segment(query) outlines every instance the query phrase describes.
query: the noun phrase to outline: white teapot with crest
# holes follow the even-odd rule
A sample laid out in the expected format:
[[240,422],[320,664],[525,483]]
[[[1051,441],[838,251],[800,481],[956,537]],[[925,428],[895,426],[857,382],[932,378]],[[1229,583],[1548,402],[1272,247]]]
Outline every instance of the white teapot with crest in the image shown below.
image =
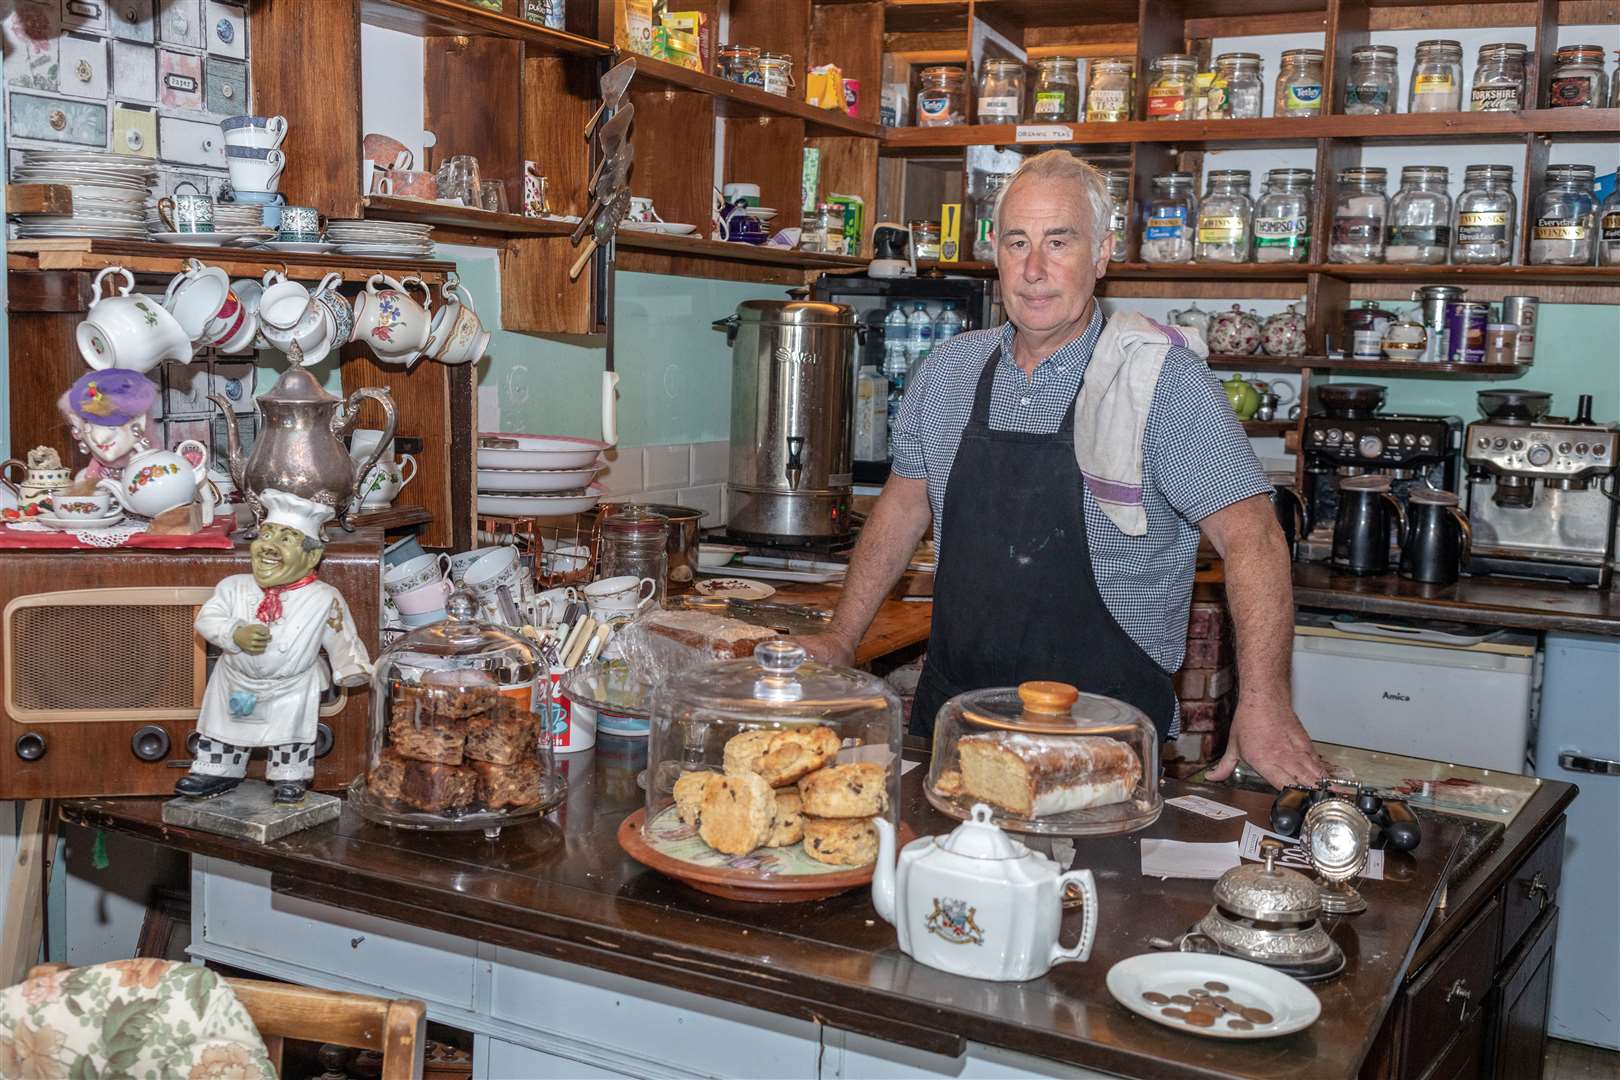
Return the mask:
[[[999,981],[1024,981],[1042,976],[1055,963],[1088,960],[1099,921],[1094,874],[1088,869],[1062,872],[1056,862],[1007,835],[993,823],[991,807],[981,803],[973,807],[969,819],[946,836],[922,836],[903,847],[896,861],[894,828],[880,817],[874,820],[880,844],[872,885],[873,903],[879,915],[896,927],[900,949],[921,963],[964,976]],[[1084,903],[1083,927],[1078,944],[1066,948],[1059,942],[1064,898],[1070,888],[1078,888]]]

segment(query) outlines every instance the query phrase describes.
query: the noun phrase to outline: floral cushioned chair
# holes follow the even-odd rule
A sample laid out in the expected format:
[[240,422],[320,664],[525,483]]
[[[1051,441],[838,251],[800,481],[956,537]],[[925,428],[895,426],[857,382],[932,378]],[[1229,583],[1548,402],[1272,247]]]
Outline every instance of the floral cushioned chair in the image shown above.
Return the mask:
[[48,970],[0,993],[0,1080],[72,1080],[118,1076],[194,1080],[274,1080],[276,1073],[253,1019],[223,978],[201,966],[156,959],[132,959],[75,969]]

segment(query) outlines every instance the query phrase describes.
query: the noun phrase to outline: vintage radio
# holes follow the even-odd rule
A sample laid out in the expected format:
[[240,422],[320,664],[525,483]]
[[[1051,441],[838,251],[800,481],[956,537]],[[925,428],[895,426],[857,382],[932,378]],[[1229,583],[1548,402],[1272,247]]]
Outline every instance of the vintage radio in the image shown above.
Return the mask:
[[[0,560],[0,800],[103,795],[168,794],[190,763],[197,712],[216,651],[193,631],[194,616],[222,577],[250,571],[247,544],[230,551],[7,551]],[[362,638],[375,657],[378,629],[381,536],[373,529],[337,534],[328,544],[319,574],[344,594]],[[367,690],[329,690],[323,705],[313,786],[324,791],[344,788],[366,761]],[[248,772],[263,777],[262,750]]]

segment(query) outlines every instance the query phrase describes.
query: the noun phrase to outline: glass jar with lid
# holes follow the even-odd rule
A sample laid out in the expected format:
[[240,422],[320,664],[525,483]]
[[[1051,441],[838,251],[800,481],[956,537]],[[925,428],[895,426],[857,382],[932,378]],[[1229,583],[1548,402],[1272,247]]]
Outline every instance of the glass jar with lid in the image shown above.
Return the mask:
[[1460,111],[1462,98],[1462,46],[1458,41],[1446,39],[1424,40],[1417,45],[1410,83],[1408,113],[1428,113]]
[[1456,201],[1452,242],[1452,262],[1465,265],[1502,265],[1512,261],[1515,230],[1516,202],[1512,187],[1513,171],[1511,166],[1475,164],[1466,167],[1463,188]]
[[1278,117],[1312,117],[1321,115],[1323,108],[1323,50],[1311,48],[1286,50],[1282,55],[1280,68],[1276,83],[1274,101],[1274,115]]
[[1599,45],[1574,45],[1561,47],[1556,50],[1549,86],[1548,106],[1554,108],[1601,108],[1604,100],[1604,50]]
[[1151,63],[1146,107],[1147,119],[1157,121],[1178,121],[1191,119],[1193,114],[1193,96],[1197,73],[1197,61],[1193,56],[1185,54],[1166,54],[1155,58]]
[[1545,186],[1537,203],[1530,245],[1530,263],[1536,265],[1591,265],[1594,259],[1597,204],[1593,187],[1595,168],[1590,165],[1558,165],[1548,167],[1545,174]]
[[627,576],[639,579],[651,579],[656,586],[652,594],[654,606],[662,606],[666,595],[669,568],[668,551],[670,523],[667,518],[635,504],[619,504],[601,518],[596,575],[598,579]]
[[1110,258],[1112,262],[1126,261],[1129,223],[1131,216],[1129,202],[1129,171],[1120,169],[1104,170],[1104,177],[1110,200],[1110,229],[1114,237],[1114,243]]
[[1352,50],[1350,70],[1345,86],[1345,113],[1351,115],[1382,115],[1395,113],[1398,96],[1398,51],[1394,46],[1378,45],[1363,45]]
[[761,73],[761,86],[766,92],[781,96],[788,96],[794,85],[792,72],[793,64],[791,55],[783,53],[762,52],[759,61]]
[[1142,829],[1157,819],[1163,808],[1159,787],[1159,736],[1147,715],[1129,703],[1105,696],[1077,692],[1071,685],[1053,682],[1028,682],[1019,686],[984,689],[953,697],[939,710],[925,792],[930,803],[943,814],[965,820],[976,802],[991,805],[998,826],[1020,832],[1071,836],[1115,834]]
[[1620,189],[1616,189],[1606,198],[1599,213],[1599,264],[1605,266],[1620,266]]
[[831,895],[869,883],[877,855],[877,819],[899,824],[901,703],[886,683],[870,674],[811,661],[802,646],[784,637],[759,643],[750,657],[706,664],[666,677],[651,690],[645,806],[620,827],[620,842],[634,859],[697,888],[739,900],[811,899]]
[[941,240],[940,222],[936,220],[916,219],[909,223],[914,258],[921,260],[938,260],[940,256]]
[[1146,207],[1141,245],[1141,261],[1156,264],[1178,264],[1192,262],[1195,232],[1198,216],[1198,206],[1192,173],[1183,171],[1163,174],[1152,178],[1152,195]]
[[1387,171],[1383,168],[1356,167],[1339,170],[1329,249],[1329,261],[1339,263],[1381,263],[1388,206],[1386,190]]
[[1022,118],[1025,70],[1021,61],[1003,58],[986,58],[982,61],[976,99],[977,122],[981,124],[1017,124]]
[[1134,60],[1128,57],[1098,58],[1091,64],[1086,101],[1086,122],[1122,122],[1131,119],[1134,77]]
[[1077,61],[1074,57],[1050,56],[1036,60],[1036,76],[1032,101],[1032,119],[1038,123],[1054,123],[1077,122],[1079,114],[1080,89],[1078,79]]
[[549,711],[549,671],[537,649],[525,639],[475,619],[476,602],[470,593],[457,591],[447,600],[448,619],[408,632],[383,651],[376,662],[371,685],[370,740],[367,770],[350,784],[349,801],[366,820],[395,827],[422,830],[481,830],[492,836],[509,823],[539,816],[562,801],[566,786],[554,760],[554,731],[539,719]]
[[985,262],[994,262],[996,256],[993,212],[998,195],[1013,175],[1008,172],[977,172],[973,175],[979,179],[978,193],[974,199],[976,214],[975,236],[972,248],[972,259]]
[[1246,52],[1223,53],[1216,58],[1214,74],[1207,95],[1207,114],[1209,119],[1252,119],[1262,117],[1263,88],[1262,60],[1259,54]]
[[1470,111],[1479,112],[1497,111],[1514,112],[1524,108],[1526,71],[1525,66],[1526,46],[1509,42],[1488,44],[1480,46],[1470,98]]
[[1309,258],[1314,172],[1308,169],[1283,168],[1270,170],[1266,179],[1266,189],[1256,204],[1253,222],[1255,260],[1262,263],[1283,262],[1306,262]]
[[722,47],[719,54],[718,73],[722,78],[736,83],[758,87],[763,86],[763,75],[760,64],[762,52],[758,47],[738,44],[729,44]]
[[1385,262],[1407,264],[1444,264],[1450,249],[1452,205],[1448,191],[1449,169],[1441,166],[1407,166],[1402,169],[1400,189],[1390,201],[1384,256]]
[[1208,176],[1206,192],[1199,204],[1194,257],[1199,262],[1241,263],[1249,261],[1252,206],[1249,196],[1252,176],[1248,170],[1212,170]]
[[966,112],[965,73],[962,67],[943,65],[923,68],[919,75],[920,85],[916,98],[917,125],[927,127],[964,125],[967,121]]

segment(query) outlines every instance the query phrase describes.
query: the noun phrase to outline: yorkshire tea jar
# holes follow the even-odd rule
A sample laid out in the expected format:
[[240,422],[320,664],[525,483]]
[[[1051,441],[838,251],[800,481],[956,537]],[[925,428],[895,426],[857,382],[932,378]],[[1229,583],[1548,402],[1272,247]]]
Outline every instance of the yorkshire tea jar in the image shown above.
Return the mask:
[[652,689],[646,800],[638,837],[625,845],[632,856],[700,888],[814,890],[832,880],[850,888],[868,879],[877,854],[876,818],[898,823],[901,734],[901,703],[884,682],[866,673],[814,662],[800,645],[782,637],[759,644],[751,657],[714,663],[665,678]]
[[537,650],[522,638],[476,620],[472,595],[457,591],[447,602],[448,619],[406,633],[380,655],[372,681],[368,767],[349,789],[349,801],[367,820],[395,827],[422,830],[481,830],[493,837],[506,824],[538,816],[562,801],[566,787],[553,759],[553,731],[541,718],[548,715],[549,673]]
[[1158,734],[1146,714],[1128,703],[1105,696],[1081,693],[1064,682],[1028,682],[1019,686],[973,691],[950,699],[938,713],[926,791],[930,803],[943,813],[965,821],[976,803],[992,805],[996,824],[1015,831],[1073,836],[1110,834],[1139,830],[1157,819],[1163,807],[1159,789]]

